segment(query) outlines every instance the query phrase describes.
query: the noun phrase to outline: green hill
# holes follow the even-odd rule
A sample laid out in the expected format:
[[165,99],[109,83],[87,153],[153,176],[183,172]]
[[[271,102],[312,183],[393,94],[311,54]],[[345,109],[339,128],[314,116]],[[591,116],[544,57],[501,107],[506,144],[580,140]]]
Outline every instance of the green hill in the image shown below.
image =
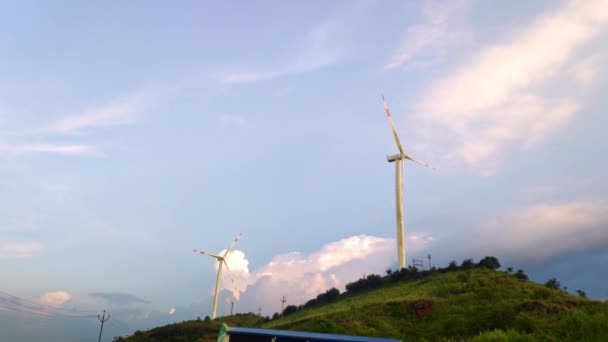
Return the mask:
[[[350,284],[350,290],[325,304],[312,301],[295,312],[273,320],[265,319],[251,314],[223,317],[215,321],[193,321],[157,328],[129,337],[124,341],[214,341],[222,321],[229,325],[310,331],[397,338],[406,341],[414,340],[479,341],[608,341],[608,302],[593,301],[571,295],[561,290],[548,288],[542,285],[519,278],[511,274],[486,268],[470,268],[437,271],[415,272],[411,280],[402,280],[398,272],[386,277],[366,277],[372,281],[368,283],[364,279]],[[366,285],[376,288],[367,289]]]

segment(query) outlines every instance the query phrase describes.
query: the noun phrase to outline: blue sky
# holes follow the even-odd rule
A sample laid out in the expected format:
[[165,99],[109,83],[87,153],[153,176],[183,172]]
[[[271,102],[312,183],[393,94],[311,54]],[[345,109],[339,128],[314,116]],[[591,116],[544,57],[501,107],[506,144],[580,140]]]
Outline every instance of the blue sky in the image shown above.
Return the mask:
[[385,158],[396,151],[379,95],[385,94],[405,148],[410,154],[440,169],[436,173],[410,162],[405,167],[405,212],[408,259],[432,254],[434,264],[495,254],[504,264],[526,269],[537,282],[555,276],[571,290],[582,288],[593,298],[607,299],[606,277],[599,272],[608,259],[608,192],[605,132],[608,47],[608,2],[602,1],[483,2],[470,0],[449,2],[418,1],[248,2],[47,2],[23,1],[3,4],[0,15],[0,263],[3,272],[0,290],[36,305],[50,305],[64,309],[53,317],[0,308],[5,323],[0,332],[15,341],[37,341],[44,335],[74,341],[97,332],[96,314],[107,308],[113,316],[105,340],[140,329],[209,314],[214,276],[214,261],[191,252],[195,248],[217,253],[239,233],[243,235],[231,257],[232,275],[242,285],[236,290],[225,277],[220,312],[225,313],[230,296],[238,296],[237,311],[279,311],[281,291],[293,305],[332,285],[339,287],[363,274],[395,267],[394,168]]

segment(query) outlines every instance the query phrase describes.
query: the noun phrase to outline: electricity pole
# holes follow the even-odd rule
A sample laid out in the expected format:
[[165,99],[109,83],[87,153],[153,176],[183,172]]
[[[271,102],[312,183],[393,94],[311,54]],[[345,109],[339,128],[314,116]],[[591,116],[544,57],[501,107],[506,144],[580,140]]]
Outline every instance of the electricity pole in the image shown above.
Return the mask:
[[284,295],[281,300],[282,306],[281,314],[284,310],[284,305],[286,302],[286,298]]
[[102,341],[101,340],[101,339],[103,328],[104,323],[110,319],[110,315],[108,314],[106,318],[106,311],[104,310],[102,316],[98,315],[97,316],[98,319],[101,323],[98,342]]

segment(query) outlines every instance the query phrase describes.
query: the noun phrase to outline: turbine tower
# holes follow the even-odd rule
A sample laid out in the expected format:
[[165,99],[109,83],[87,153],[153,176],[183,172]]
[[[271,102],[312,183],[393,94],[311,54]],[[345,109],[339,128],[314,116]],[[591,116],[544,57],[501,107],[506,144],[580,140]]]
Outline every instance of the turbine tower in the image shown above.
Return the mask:
[[225,265],[229,273],[230,271],[229,267],[225,259],[227,255],[237,242],[241,235],[239,234],[229,246],[223,254],[224,255],[217,255],[197,250],[193,250],[193,252],[198,253],[212,257],[216,259],[219,263],[218,267],[215,287],[213,304],[212,313],[212,319],[215,319],[216,317],[220,286],[221,278],[221,274],[223,265]]
[[399,150],[398,154],[387,156],[388,163],[395,162],[395,188],[396,200],[397,244],[399,270],[406,267],[406,257],[404,231],[403,202],[403,161],[406,159],[413,161],[433,170],[436,170],[427,164],[413,158],[404,152],[388,106],[383,95],[382,96],[382,100],[396,144]]

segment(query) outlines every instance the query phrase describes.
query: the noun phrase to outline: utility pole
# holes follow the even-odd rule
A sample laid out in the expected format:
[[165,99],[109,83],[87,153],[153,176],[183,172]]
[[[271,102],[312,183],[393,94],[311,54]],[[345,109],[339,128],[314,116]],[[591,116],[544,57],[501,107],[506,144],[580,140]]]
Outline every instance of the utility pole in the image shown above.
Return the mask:
[[284,295],[281,300],[282,306],[281,314],[284,310],[284,306],[286,302],[286,298]]
[[230,315],[234,315],[233,314],[234,301],[231,301],[231,306]]
[[433,268],[432,267],[431,260],[431,254],[428,254],[427,256],[429,263],[429,269]]
[[101,324],[98,341],[99,342],[101,341],[101,339],[103,328],[104,323],[110,319],[110,315],[108,314],[106,318],[106,311],[104,310],[102,316],[98,315],[97,316],[98,320],[102,323]]

